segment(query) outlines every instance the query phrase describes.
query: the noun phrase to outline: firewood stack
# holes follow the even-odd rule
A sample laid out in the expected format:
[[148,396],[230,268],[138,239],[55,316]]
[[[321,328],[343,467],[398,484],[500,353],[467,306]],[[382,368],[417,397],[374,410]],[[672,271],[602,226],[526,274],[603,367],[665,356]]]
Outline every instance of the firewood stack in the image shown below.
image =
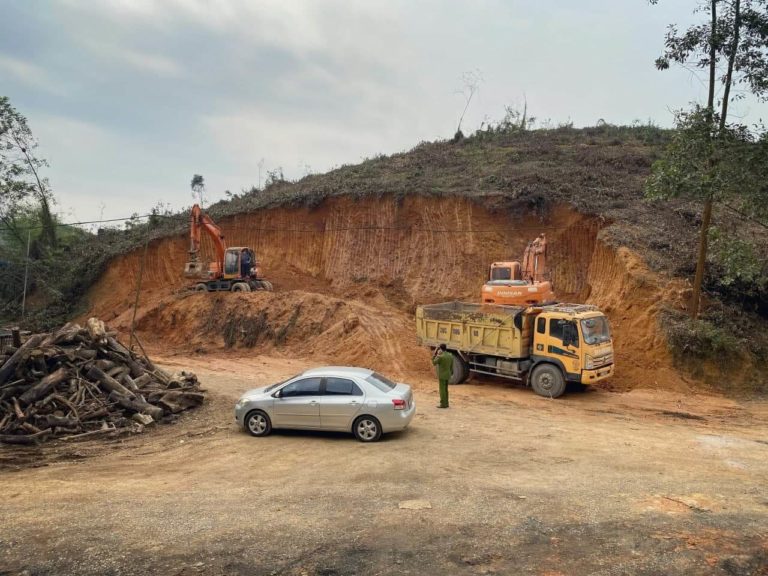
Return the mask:
[[204,400],[204,395],[194,374],[186,372],[170,375],[154,365],[148,358],[135,355],[106,330],[103,322],[91,317],[85,328],[72,322],[50,334],[34,334],[19,347],[6,346],[0,353],[0,442],[10,444],[34,444],[53,438],[70,440],[99,435],[113,436],[123,432],[139,432],[152,423],[172,420],[178,412],[200,405]]

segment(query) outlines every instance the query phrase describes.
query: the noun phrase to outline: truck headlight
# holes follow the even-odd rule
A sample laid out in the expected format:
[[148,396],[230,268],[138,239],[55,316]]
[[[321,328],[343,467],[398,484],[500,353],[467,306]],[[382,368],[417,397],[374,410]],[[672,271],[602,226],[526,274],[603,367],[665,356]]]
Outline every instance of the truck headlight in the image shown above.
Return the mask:
[[594,369],[595,367],[595,362],[593,358],[589,355],[585,355],[585,369],[590,370]]

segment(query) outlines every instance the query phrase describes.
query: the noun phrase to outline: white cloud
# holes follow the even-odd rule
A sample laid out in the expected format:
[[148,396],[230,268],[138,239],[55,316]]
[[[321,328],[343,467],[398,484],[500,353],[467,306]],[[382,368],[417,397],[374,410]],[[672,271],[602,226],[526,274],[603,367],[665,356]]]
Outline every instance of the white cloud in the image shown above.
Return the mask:
[[178,78],[185,75],[185,70],[177,61],[159,54],[150,54],[142,51],[104,42],[98,42],[92,39],[87,39],[82,42],[92,51],[101,57],[109,60],[116,61],[126,64],[141,72],[157,76]]
[[61,93],[60,85],[53,80],[45,69],[29,62],[6,55],[0,54],[0,70],[16,78],[17,80],[34,88],[42,89],[56,94]]

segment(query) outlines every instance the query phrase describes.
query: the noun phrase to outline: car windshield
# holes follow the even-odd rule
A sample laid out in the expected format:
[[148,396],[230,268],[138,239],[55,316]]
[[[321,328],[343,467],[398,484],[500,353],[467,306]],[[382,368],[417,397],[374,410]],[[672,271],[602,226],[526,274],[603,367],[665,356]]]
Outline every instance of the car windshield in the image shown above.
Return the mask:
[[396,387],[396,383],[390,380],[384,376],[375,372],[365,378],[365,380],[383,392],[388,392]]
[[600,316],[581,320],[581,326],[583,338],[585,343],[591,345],[609,341],[611,339],[610,330],[608,323],[607,318]]
[[296,375],[269,386],[264,389],[266,393],[270,392],[279,386],[297,377],[299,375]]

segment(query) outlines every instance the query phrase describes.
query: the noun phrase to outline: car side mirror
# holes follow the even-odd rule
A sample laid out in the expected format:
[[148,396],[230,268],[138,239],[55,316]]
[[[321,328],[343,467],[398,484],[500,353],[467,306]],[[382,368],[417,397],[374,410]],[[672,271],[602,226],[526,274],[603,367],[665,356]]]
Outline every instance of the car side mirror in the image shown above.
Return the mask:
[[273,394],[273,397],[278,398],[282,397],[282,392],[280,389]]

